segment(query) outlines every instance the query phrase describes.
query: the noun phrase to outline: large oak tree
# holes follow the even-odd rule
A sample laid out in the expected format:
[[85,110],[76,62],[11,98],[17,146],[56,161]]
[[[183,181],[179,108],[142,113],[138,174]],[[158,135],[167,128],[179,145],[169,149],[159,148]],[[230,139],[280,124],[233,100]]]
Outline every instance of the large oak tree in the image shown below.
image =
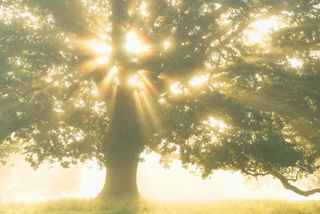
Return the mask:
[[[239,171],[246,175],[255,176],[271,175],[280,180],[284,187],[305,196],[319,192],[320,142],[320,1],[314,0],[65,0],[0,0],[0,160],[4,161],[12,152],[21,152],[34,168],[44,163],[60,162],[64,168],[92,158],[107,168],[106,183],[99,197],[137,197],[136,174],[140,154],[145,150],[152,150],[162,155],[164,161],[174,157],[180,159],[185,167],[196,166],[207,177],[216,169]],[[302,181],[308,181],[309,187],[303,186]]]

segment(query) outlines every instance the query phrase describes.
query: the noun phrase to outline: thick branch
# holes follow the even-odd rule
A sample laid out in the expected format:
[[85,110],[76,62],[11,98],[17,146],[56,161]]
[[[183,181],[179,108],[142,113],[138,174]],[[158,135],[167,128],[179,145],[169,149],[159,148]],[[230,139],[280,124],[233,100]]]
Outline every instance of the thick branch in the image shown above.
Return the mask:
[[271,174],[280,180],[280,181],[285,188],[292,191],[296,193],[304,196],[308,196],[316,193],[320,193],[320,188],[318,188],[310,190],[302,190],[295,186],[290,183],[286,177],[277,172],[272,172]]

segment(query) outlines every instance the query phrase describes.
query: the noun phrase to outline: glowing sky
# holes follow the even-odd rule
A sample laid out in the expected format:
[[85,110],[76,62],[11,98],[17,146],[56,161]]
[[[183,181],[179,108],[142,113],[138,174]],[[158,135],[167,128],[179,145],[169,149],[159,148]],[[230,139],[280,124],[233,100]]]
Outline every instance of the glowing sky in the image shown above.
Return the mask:
[[[138,185],[140,192],[144,198],[155,200],[174,201],[207,201],[229,199],[281,199],[296,200],[311,199],[320,199],[320,194],[305,198],[283,189],[279,182],[267,177],[258,180],[245,178],[239,173],[234,173],[218,171],[209,179],[203,180],[200,176],[192,174],[181,168],[178,162],[174,162],[170,169],[164,169],[159,163],[159,157],[154,154],[146,155],[146,161],[140,164],[138,174]],[[63,169],[58,166],[51,167],[43,166],[38,171],[33,171],[19,156],[11,158],[9,165],[0,167],[1,172],[0,179],[0,202],[16,201],[25,202],[64,198],[92,198],[99,192],[103,185],[104,179],[104,170],[99,169],[94,163],[88,163],[83,166],[78,166],[68,169]]]

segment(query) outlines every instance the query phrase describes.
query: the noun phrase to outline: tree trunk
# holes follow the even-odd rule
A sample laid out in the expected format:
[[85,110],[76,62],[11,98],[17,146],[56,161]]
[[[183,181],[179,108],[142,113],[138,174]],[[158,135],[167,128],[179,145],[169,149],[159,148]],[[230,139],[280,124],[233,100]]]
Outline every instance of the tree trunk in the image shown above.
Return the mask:
[[111,18],[112,22],[112,45],[113,49],[111,59],[114,65],[118,65],[119,70],[117,76],[121,84],[114,88],[115,96],[113,101],[112,96],[106,95],[106,102],[110,104],[109,126],[103,144],[107,173],[104,188],[98,196],[98,198],[105,200],[115,199],[119,200],[137,198],[139,197],[136,180],[138,162],[140,153],[143,151],[145,143],[141,134],[141,119],[137,113],[136,101],[134,95],[135,91],[130,85],[126,84],[133,73],[137,72],[132,63],[128,63],[129,59],[123,46],[125,37],[125,33],[123,29],[128,20],[128,1],[124,0],[112,0],[111,3],[112,14]]
[[117,200],[138,198],[139,196],[136,180],[138,161],[139,163],[139,157],[144,148],[144,141],[141,132],[142,132],[140,122],[139,116],[136,108],[132,89],[128,88],[124,85],[122,87],[118,87],[116,97],[114,101],[112,112],[109,117],[110,121],[103,146],[107,170],[106,175],[105,185],[102,191],[99,195],[98,198],[105,200],[115,199]]
[[107,167],[106,178],[104,186],[102,190],[98,196],[99,199],[106,200],[121,200],[126,199],[130,200],[139,198],[139,194],[136,181],[138,162],[138,158],[130,158],[124,157],[123,159],[108,165]]

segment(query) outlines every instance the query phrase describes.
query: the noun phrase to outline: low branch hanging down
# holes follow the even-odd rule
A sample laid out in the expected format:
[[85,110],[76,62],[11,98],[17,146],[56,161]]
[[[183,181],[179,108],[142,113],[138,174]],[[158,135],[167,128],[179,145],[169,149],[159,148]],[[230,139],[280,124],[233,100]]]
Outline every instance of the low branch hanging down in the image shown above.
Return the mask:
[[285,188],[294,192],[300,195],[307,196],[308,196],[312,195],[316,193],[320,193],[320,188],[317,188],[309,190],[302,190],[299,188],[291,184],[287,178],[281,174],[273,171],[274,172],[271,172],[272,175],[280,180],[280,181]]

